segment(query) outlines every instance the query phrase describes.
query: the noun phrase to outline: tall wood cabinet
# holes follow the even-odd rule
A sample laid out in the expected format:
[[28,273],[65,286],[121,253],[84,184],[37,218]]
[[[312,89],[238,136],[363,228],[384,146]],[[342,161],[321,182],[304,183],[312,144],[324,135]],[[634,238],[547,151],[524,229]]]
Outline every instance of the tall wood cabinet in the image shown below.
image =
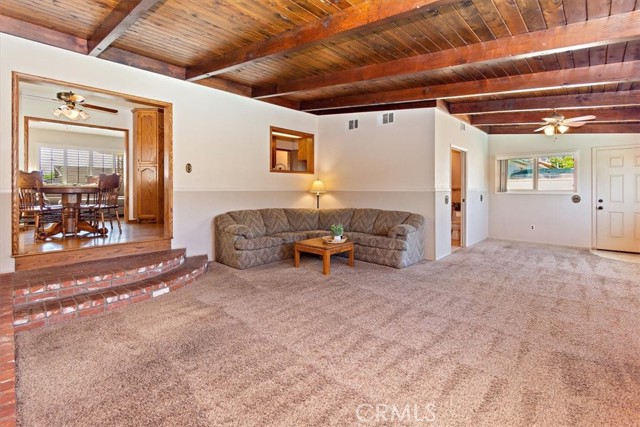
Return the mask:
[[134,206],[135,217],[140,222],[148,222],[163,223],[163,166],[163,155],[164,151],[163,140],[163,114],[162,110],[151,108],[133,109],[133,134],[135,177]]

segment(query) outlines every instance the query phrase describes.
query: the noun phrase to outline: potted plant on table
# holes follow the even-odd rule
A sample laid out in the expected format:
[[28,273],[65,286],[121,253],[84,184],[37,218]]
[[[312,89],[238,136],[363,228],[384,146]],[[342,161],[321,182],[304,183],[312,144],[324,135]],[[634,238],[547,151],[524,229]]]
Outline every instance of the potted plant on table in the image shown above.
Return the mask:
[[338,241],[342,240],[342,236],[344,231],[344,226],[340,223],[336,224],[331,224],[330,229],[334,241]]

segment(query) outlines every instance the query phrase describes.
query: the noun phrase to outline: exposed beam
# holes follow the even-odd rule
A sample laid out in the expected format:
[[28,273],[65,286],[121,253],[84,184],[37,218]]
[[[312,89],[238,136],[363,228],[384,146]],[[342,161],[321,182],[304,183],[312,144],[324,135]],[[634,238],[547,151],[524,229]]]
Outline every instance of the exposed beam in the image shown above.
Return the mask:
[[[472,115],[470,117],[470,124],[477,126],[497,125],[532,124],[542,124],[542,118],[547,117],[552,113],[552,109],[545,112],[539,111],[515,112],[507,112]],[[576,117],[591,114],[595,115],[596,119],[587,123],[622,122],[640,122],[640,107],[636,108],[616,109],[584,109],[562,110],[561,114],[567,118]]]
[[[338,109],[312,111],[311,113],[318,115],[328,115],[341,114],[365,112],[410,109],[425,108],[434,108],[438,106],[437,102],[433,100],[425,101],[406,103],[399,103],[391,105],[373,105],[367,106]],[[269,99],[265,99],[262,101],[266,101]]]
[[181,67],[143,56],[127,51],[109,46],[100,56],[100,58],[141,69],[176,78],[184,80],[185,73],[185,69]]
[[293,100],[281,97],[274,97],[267,99],[263,100],[263,102],[271,103],[272,104],[277,105],[291,109],[298,110],[300,109],[300,102],[296,100]]
[[394,19],[400,19],[418,13],[422,13],[440,6],[456,2],[458,0],[370,0],[353,6],[319,20],[251,45],[235,50],[219,57],[214,57],[187,69],[187,79],[193,81],[227,72],[250,63],[273,55],[285,53],[309,47],[325,41],[330,37],[341,36],[358,31],[362,31],[372,27],[382,25]]
[[640,10],[630,13],[611,16],[607,18],[587,21],[541,31],[521,34],[510,37],[402,59],[360,67],[283,83],[276,86],[256,91],[255,98],[262,98],[273,96],[281,96],[297,92],[313,90],[325,87],[348,84],[394,76],[408,75],[445,68],[449,70],[482,64],[491,64],[501,60],[517,60],[542,55],[547,55],[571,49],[582,49],[627,41],[640,36]]
[[610,92],[587,94],[553,96],[531,97],[512,99],[450,103],[449,108],[451,114],[458,115],[499,112],[504,111],[548,110],[550,108],[561,109],[610,107],[621,106],[619,107],[638,105],[640,104],[640,90],[634,91]]
[[147,11],[162,0],[121,0],[101,23],[91,36],[87,39],[88,55],[93,56],[98,56],[117,39],[126,32],[128,28],[144,15]]
[[[628,133],[640,133],[640,123],[605,123],[603,124],[596,123],[592,124],[589,124],[579,128],[573,128],[565,135],[576,134],[604,134],[619,133],[623,134]],[[478,127],[483,131],[489,134],[533,134],[536,127],[534,126],[520,126],[514,125],[512,126],[494,126]],[[558,138],[562,138],[564,135],[554,135]],[[538,132],[542,137],[545,137],[544,133]]]
[[80,53],[87,54],[87,40],[77,37],[64,33],[12,18],[0,14],[0,32],[49,45]]
[[384,104],[445,98],[455,98],[482,95],[550,89],[564,87],[583,86],[634,81],[640,79],[640,61],[629,61],[631,62],[608,64],[581,68],[552,71],[497,78],[399,90],[308,101],[302,103],[301,108],[305,111],[351,107],[367,105]]
[[244,96],[249,97],[251,93],[251,88],[240,84],[219,78],[209,78],[198,81],[197,84],[224,91]]

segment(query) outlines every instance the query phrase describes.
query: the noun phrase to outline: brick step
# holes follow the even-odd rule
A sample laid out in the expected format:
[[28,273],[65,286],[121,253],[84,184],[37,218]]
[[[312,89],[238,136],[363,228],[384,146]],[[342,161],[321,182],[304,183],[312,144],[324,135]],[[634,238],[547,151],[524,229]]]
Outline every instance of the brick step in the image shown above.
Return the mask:
[[63,298],[95,291],[108,289],[150,278],[160,275],[180,266],[185,260],[186,249],[176,249],[112,259],[86,262],[58,267],[18,272],[14,274],[13,299],[14,305],[19,305]]
[[167,272],[136,282],[90,291],[75,295],[21,304],[14,304],[14,333],[55,324],[79,318],[103,314],[119,307],[153,298],[191,284],[207,270],[208,262],[207,256],[187,257],[183,264]]

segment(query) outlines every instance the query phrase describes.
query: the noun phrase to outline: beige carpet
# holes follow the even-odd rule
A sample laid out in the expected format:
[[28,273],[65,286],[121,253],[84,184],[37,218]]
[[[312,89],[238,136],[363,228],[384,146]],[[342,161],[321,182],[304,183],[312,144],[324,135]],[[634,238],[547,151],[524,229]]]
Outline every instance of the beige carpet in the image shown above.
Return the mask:
[[487,240],[441,260],[399,270],[358,262],[352,270],[343,259],[332,259],[332,276],[322,277],[320,260],[303,256],[301,269],[293,269],[291,260],[240,272],[217,264],[194,286],[152,301],[125,308],[108,315],[17,336],[18,402],[20,426],[359,426],[388,425],[436,426],[628,426],[640,423],[640,265],[601,258],[583,250]]

